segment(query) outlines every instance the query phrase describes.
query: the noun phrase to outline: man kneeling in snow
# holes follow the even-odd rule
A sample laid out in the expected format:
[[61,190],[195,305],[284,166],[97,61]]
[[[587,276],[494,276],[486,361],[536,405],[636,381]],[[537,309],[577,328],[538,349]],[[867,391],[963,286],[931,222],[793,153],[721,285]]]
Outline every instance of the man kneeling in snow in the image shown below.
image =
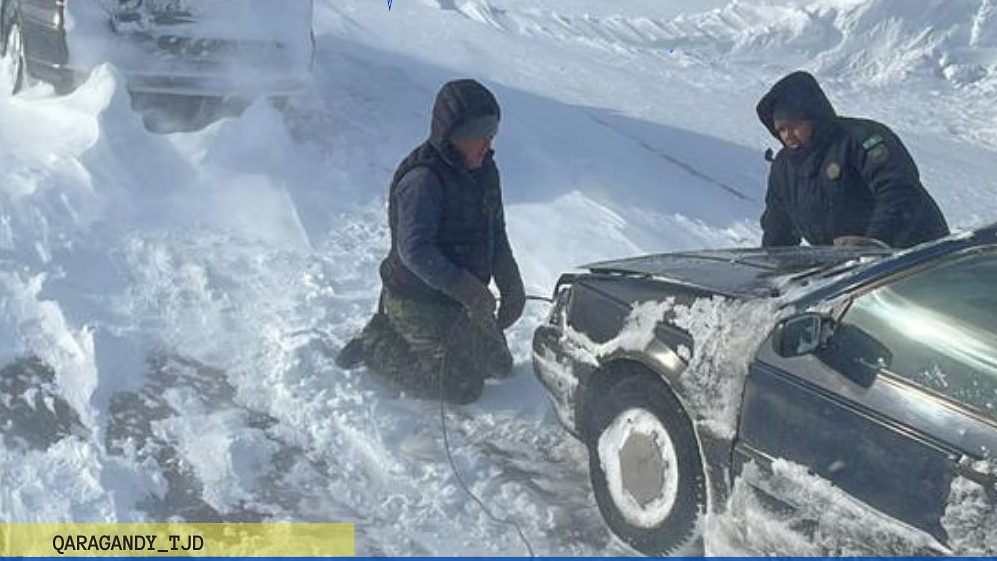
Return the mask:
[[[424,398],[441,395],[454,403],[469,403],[480,397],[485,377],[503,377],[511,371],[512,359],[502,330],[512,325],[521,316],[525,302],[523,283],[506,234],[498,170],[492,158],[491,142],[498,129],[500,109],[494,95],[475,80],[455,80],[444,85],[437,96],[433,110],[430,138],[407,156],[396,170],[389,193],[390,252],[380,265],[382,288],[379,309],[361,333],[341,350],[336,363],[347,369],[364,364]],[[488,287],[493,276],[502,296],[496,317],[496,300]]]

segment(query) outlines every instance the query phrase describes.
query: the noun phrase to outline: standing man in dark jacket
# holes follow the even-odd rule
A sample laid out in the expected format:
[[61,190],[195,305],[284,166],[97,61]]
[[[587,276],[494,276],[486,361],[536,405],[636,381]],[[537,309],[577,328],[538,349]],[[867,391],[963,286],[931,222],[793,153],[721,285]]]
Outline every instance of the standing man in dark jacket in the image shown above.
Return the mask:
[[[383,287],[378,311],[359,336],[346,345],[337,358],[337,364],[348,369],[364,362],[373,370],[390,377],[410,391],[428,398],[439,395],[442,375],[444,397],[455,403],[468,403],[479,398],[485,377],[504,377],[512,368],[512,359],[503,332],[521,316],[525,302],[524,286],[506,234],[498,169],[490,145],[498,129],[501,109],[492,93],[476,81],[464,79],[446,83],[437,95],[433,110],[430,138],[408,155],[395,172],[389,191],[390,252],[379,267]],[[498,306],[488,284],[494,279],[502,297]]]
[[844,245],[865,244],[907,247],[945,236],[950,232],[939,207],[921,184],[917,167],[899,138],[887,127],[875,121],[837,116],[831,104],[813,76],[800,70],[788,75],[775,84],[757,105],[757,113],[762,123],[783,144],[770,169],[765,210],[761,218],[764,246],[796,246],[804,239],[811,245]]

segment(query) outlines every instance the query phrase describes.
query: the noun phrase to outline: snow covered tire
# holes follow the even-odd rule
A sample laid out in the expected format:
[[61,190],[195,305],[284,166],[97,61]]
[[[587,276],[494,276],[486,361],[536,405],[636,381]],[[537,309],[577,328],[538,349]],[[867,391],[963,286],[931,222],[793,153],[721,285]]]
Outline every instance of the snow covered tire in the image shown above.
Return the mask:
[[630,375],[613,384],[606,394],[595,397],[590,409],[588,439],[590,477],[597,502],[604,519],[615,534],[640,552],[650,555],[675,554],[701,536],[701,520],[706,504],[706,486],[698,443],[691,423],[680,404],[663,383],[648,375]]

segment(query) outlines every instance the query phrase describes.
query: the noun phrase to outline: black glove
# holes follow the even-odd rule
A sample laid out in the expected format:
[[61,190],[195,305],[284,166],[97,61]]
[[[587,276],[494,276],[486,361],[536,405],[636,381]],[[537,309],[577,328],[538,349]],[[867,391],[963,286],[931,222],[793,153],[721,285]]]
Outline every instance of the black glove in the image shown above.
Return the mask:
[[497,241],[494,269],[494,279],[501,295],[501,300],[498,312],[497,325],[503,330],[514,324],[522,315],[526,300],[525,290],[521,275],[507,238],[503,229]]
[[523,286],[522,281],[517,278],[518,282],[514,283],[509,287],[502,291],[497,317],[497,323],[500,328],[504,330],[513,325],[521,316],[525,307],[526,299],[525,290]]
[[460,280],[454,290],[454,295],[471,318],[480,321],[494,321],[495,315],[496,301],[494,296],[485,284],[469,274]]

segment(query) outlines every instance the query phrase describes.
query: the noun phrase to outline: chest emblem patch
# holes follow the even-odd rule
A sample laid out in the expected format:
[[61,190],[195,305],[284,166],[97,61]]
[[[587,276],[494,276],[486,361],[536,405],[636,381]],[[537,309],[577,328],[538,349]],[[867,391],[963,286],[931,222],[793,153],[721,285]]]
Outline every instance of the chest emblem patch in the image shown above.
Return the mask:
[[825,174],[828,179],[832,181],[837,180],[841,175],[841,167],[837,162],[833,162],[828,164],[825,170]]

